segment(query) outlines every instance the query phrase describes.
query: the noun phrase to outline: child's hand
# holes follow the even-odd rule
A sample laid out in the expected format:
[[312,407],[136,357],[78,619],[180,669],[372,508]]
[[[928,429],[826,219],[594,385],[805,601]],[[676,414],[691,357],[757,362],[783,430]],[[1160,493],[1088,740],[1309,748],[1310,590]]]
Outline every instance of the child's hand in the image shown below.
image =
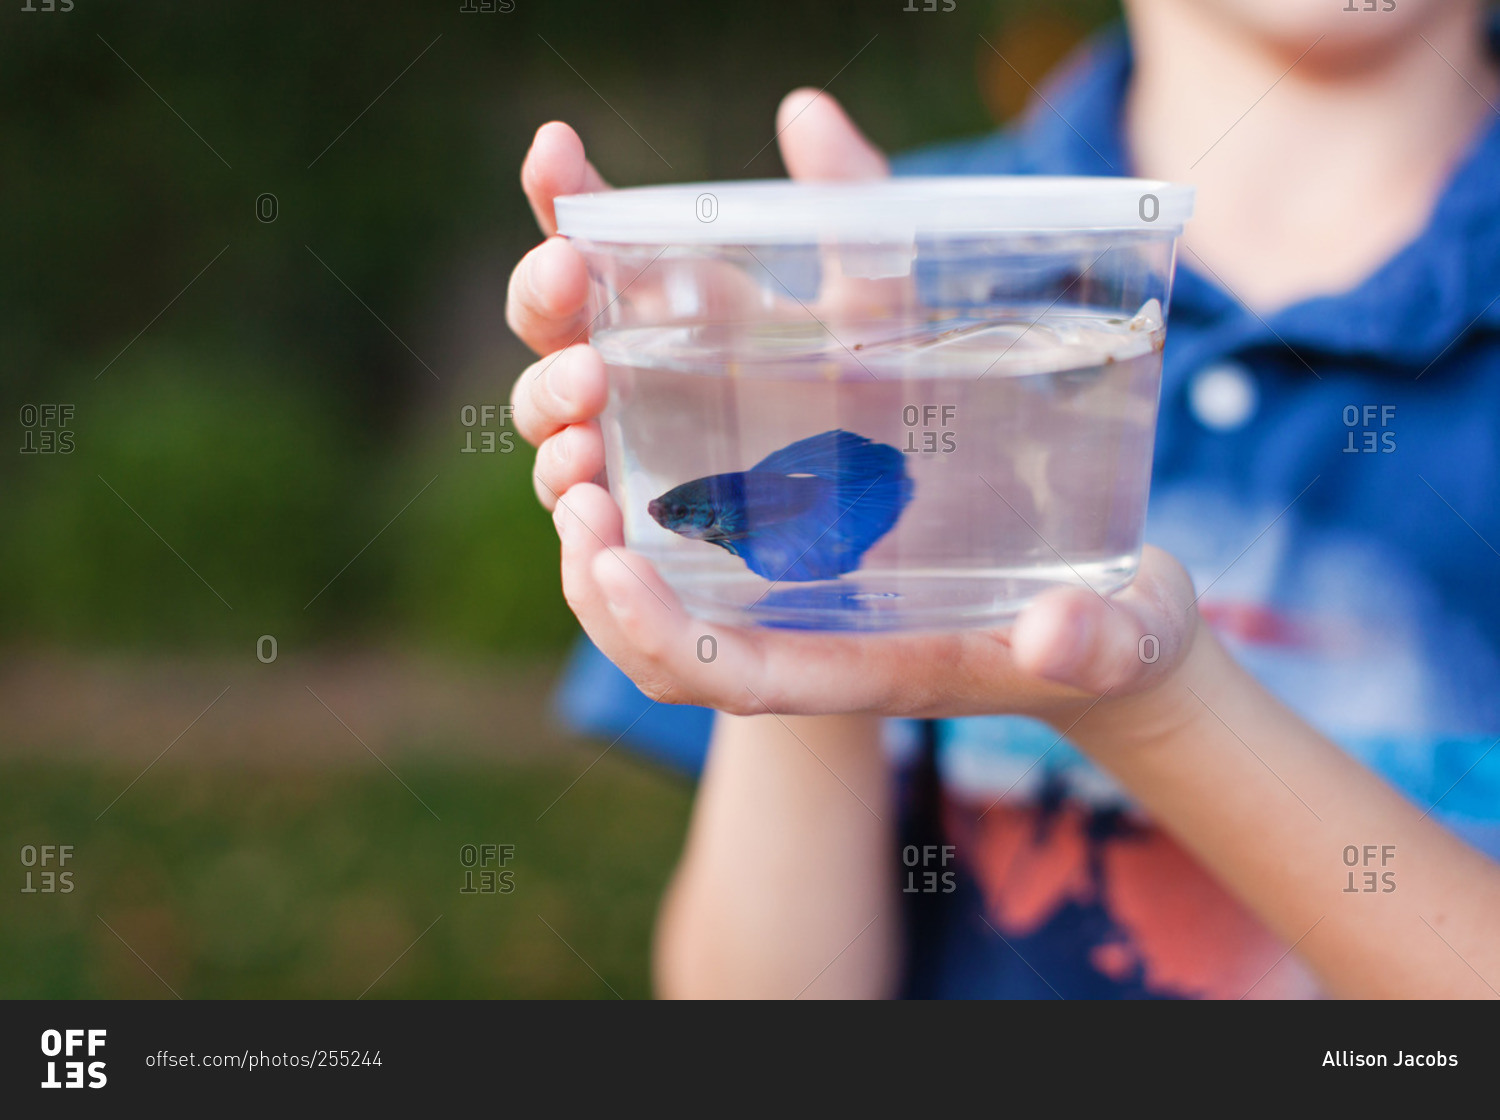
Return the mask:
[[[1107,691],[1113,698],[1148,691],[1176,668],[1197,629],[1191,583],[1171,558],[1148,548],[1134,586],[1108,601],[1085,589],[1060,589],[1043,596],[1008,629],[934,634],[861,636],[722,627],[692,617],[642,557],[624,551],[620,511],[599,481],[605,462],[597,418],[607,403],[607,379],[598,353],[584,343],[588,281],[583,258],[561,238],[550,237],[520,262],[511,279],[506,318],[516,333],[543,357],[518,379],[512,394],[517,428],[538,450],[533,476],[538,497],[555,515],[562,541],[564,595],[595,643],[650,695],[668,702],[696,704],[738,714],[868,712],[896,715],[952,715],[1014,712],[1067,719]],[[801,90],[785,99],[777,118],[783,157],[794,178],[868,178],[886,174],[885,162],[829,96]],[[540,129],[522,169],[522,182],[544,233],[555,233],[554,197],[562,194],[607,189],[571,127],[555,122]],[[699,653],[717,648],[707,663]]]
[[[547,509],[554,509],[558,497],[576,482],[599,478],[604,468],[603,442],[595,419],[604,407],[608,391],[600,358],[585,342],[588,277],[582,256],[562,238],[556,237],[554,199],[559,195],[606,190],[609,186],[586,159],[582,143],[571,127],[555,121],[539,129],[522,167],[521,181],[546,240],[523,258],[510,277],[506,320],[517,335],[542,357],[518,378],[511,393],[517,430],[538,449],[533,475],[537,497]],[[878,178],[889,173],[884,157],[862,136],[832,97],[813,90],[799,90],[784,98],[776,119],[782,158],[793,178],[810,180]]]
[[945,716],[1015,712],[1068,722],[1106,691],[1114,698],[1148,693],[1168,678],[1182,661],[1198,627],[1191,581],[1167,554],[1148,548],[1133,586],[1108,600],[1084,588],[1056,589],[1042,596],[1008,628],[935,634],[861,636],[718,626],[691,616],[645,559],[624,549],[621,511],[606,490],[590,481],[600,462],[584,441],[598,438],[592,423],[606,399],[605,371],[590,349],[577,346],[578,360],[559,361],[532,398],[518,398],[516,416],[522,431],[554,430],[545,445],[558,450],[548,469],[557,472],[538,489],[562,497],[551,502],[562,543],[564,596],[595,643],[648,694],[663,701],[701,705],[736,714],[873,712],[890,715]]
[[1133,586],[1108,600],[1084,588],[1057,588],[1038,598],[1009,628],[926,634],[856,635],[721,626],[692,617],[645,559],[624,549],[620,511],[608,493],[596,484],[581,483],[569,489],[553,513],[562,542],[562,578],[565,597],[594,643],[651,697],[668,702],[702,705],[735,714],[826,714],[852,712],[931,717],[1002,713],[1028,714],[1057,721],[1071,719],[1104,694],[1119,698],[1151,692],[1180,665],[1198,629],[1191,581],[1168,554],[1148,548]]

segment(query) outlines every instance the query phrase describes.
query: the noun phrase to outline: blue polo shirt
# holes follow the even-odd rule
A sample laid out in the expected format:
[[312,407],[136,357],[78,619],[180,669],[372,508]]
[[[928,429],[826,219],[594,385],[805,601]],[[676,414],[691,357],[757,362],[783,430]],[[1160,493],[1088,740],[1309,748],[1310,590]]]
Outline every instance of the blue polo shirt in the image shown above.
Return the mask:
[[[1179,557],[1204,593],[1199,608],[1239,660],[1294,710],[1477,848],[1500,857],[1500,387],[1500,119],[1479,136],[1449,181],[1423,233],[1350,291],[1306,300],[1261,318],[1183,256],[1178,264],[1168,332],[1147,539]],[[1015,717],[986,717],[891,727],[907,786],[906,862],[892,862],[910,913],[907,991],[917,995],[1158,997],[1318,995],[1313,978],[1098,769],[1043,724]],[[896,160],[897,174],[1133,174],[1119,119],[1131,63],[1124,34],[1111,30],[1084,46],[1055,76],[1022,121],[997,134],[921,150]],[[574,655],[556,709],[573,728],[610,737],[691,773],[701,765],[712,717],[706,710],[653,706],[587,642]],[[1354,891],[1400,889],[1399,855],[1357,849],[1354,862],[1329,872]]]

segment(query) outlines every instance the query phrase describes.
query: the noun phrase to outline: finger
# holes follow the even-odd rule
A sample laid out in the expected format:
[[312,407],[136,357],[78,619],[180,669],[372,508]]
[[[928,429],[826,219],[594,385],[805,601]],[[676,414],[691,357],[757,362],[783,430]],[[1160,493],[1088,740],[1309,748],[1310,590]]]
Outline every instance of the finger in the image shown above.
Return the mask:
[[507,292],[506,321],[515,334],[540,354],[547,354],[580,338],[586,325],[585,308],[588,296],[588,270],[581,254],[562,238],[551,238],[527,253],[512,272]]
[[[606,653],[636,681],[671,686],[670,702],[701,705],[736,715],[776,714],[793,715],[872,711],[916,713],[925,709],[924,694],[937,691],[931,673],[912,673],[912,665],[946,664],[951,639],[880,635],[859,636],[752,629],[718,624],[690,615],[644,557],[624,550],[594,560],[594,574],[625,644]],[[927,677],[927,683],[913,682],[912,677]]]
[[511,399],[515,427],[525,441],[537,446],[568,425],[591,421],[603,411],[608,398],[608,383],[602,360],[597,351],[585,344],[578,344],[540,359],[525,370],[512,386]]
[[533,483],[539,502],[548,510],[554,509],[559,496],[578,484],[593,480],[604,468],[604,449],[602,436],[596,424],[577,424],[563,429],[540,444],[533,469]]
[[[784,98],[777,113],[778,138],[784,163],[791,178],[804,181],[867,180],[888,177],[889,165],[879,149],[863,135],[834,97],[815,89],[806,88],[793,91]],[[890,309],[912,300],[912,279],[852,279],[843,275],[843,256],[836,252],[824,256],[825,283],[818,304],[835,317],[869,315],[872,309]]]
[[554,205],[555,198],[561,195],[607,190],[609,186],[586,159],[583,143],[576,132],[565,123],[554,121],[543,125],[537,132],[522,165],[521,183],[539,225],[546,235],[551,236],[557,229]]
[[586,483],[572,487],[556,501],[553,517],[561,542],[561,576],[564,599],[594,643],[609,656],[622,646],[622,639],[593,574],[595,559],[623,546],[623,525],[619,509],[603,488]]
[[[603,651],[649,695],[665,701],[699,705],[739,715],[763,713],[767,709],[757,698],[773,691],[763,680],[762,664],[753,635],[737,628],[716,625],[691,615],[644,556],[620,549],[612,554],[598,554],[593,561],[594,575],[621,639],[618,645]],[[780,695],[773,695],[769,703],[779,703]]]
[[889,176],[889,166],[883,154],[862,133],[832,96],[817,89],[803,88],[789,93],[781,102],[777,115],[778,140],[783,161],[791,178],[810,181],[875,179]]
[[1191,582],[1178,564],[1160,550],[1146,549],[1134,584],[1109,602],[1085,588],[1056,589],[1038,598],[1016,621],[1010,642],[1016,665],[1023,671],[1097,695],[1109,690],[1121,695],[1148,687],[1176,667],[1197,624]]
[[776,630],[762,631],[716,624],[690,614],[643,556],[622,550],[594,559],[594,574],[625,643],[608,655],[645,689],[671,685],[670,701],[709,707],[732,714],[819,714],[880,709],[890,703],[890,652],[877,640]]

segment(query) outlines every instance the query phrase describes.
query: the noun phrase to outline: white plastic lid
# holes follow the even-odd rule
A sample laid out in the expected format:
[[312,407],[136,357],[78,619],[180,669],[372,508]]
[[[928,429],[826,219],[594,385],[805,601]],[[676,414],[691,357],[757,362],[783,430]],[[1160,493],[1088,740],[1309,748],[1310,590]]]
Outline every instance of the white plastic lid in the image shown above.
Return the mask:
[[879,181],[806,183],[778,180],[683,184],[564,196],[555,201],[560,234],[601,243],[678,245],[682,244],[801,243],[833,239],[844,241],[910,241],[914,236],[1097,230],[1143,230],[1177,234],[1193,210],[1194,188],[1165,181],[1115,177],[959,176],[951,177],[901,177]]

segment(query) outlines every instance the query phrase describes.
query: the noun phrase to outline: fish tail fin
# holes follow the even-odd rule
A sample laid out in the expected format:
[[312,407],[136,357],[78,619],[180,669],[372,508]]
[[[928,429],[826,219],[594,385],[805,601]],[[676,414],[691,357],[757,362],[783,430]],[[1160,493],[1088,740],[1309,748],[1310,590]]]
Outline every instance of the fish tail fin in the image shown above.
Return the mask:
[[834,430],[796,442],[767,457],[750,470],[813,476],[832,482],[825,497],[803,515],[760,532],[750,548],[742,544],[741,555],[751,569],[771,580],[806,581],[833,578],[858,568],[865,553],[893,527],[913,495],[914,483],[907,473],[901,451],[844,430]]

